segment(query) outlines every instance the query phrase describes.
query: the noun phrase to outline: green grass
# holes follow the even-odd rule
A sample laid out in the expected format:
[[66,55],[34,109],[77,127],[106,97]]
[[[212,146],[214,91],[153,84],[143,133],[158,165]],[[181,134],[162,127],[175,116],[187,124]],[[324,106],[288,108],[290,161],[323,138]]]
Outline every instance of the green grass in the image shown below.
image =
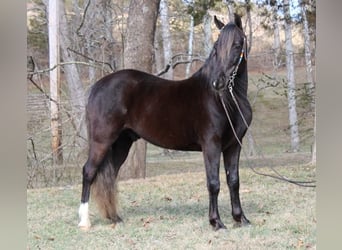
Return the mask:
[[[90,215],[92,227],[87,233],[78,229],[78,209],[81,189],[79,185],[60,188],[51,188],[27,190],[27,201],[28,249],[316,249],[316,239],[315,188],[304,188],[253,174],[248,168],[242,168],[240,175],[241,183],[240,192],[243,209],[253,225],[244,227],[236,227],[232,219],[228,190],[221,171],[221,190],[219,198],[219,207],[222,219],[228,230],[213,231],[208,222],[208,197],[206,187],[204,171],[163,175],[137,180],[122,181],[119,185],[119,192],[120,214],[125,221],[112,228],[108,221],[101,218],[94,203],[90,202]],[[315,167],[296,166],[276,168],[288,177],[313,179],[315,175]],[[267,172],[266,168],[259,168],[260,171]]]

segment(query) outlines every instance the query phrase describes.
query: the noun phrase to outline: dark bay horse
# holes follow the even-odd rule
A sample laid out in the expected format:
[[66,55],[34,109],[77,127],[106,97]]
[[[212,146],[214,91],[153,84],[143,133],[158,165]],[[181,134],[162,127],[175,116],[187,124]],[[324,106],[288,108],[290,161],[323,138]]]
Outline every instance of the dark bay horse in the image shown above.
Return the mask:
[[117,214],[115,194],[117,173],[125,160],[132,144],[137,139],[142,138],[156,145],[169,149],[195,151],[203,151],[209,197],[209,221],[215,230],[225,227],[220,218],[218,207],[218,196],[220,188],[219,173],[220,155],[223,154],[225,171],[230,194],[233,219],[239,223],[249,223],[242,209],[239,196],[239,161],[241,147],[234,136],[232,128],[228,122],[220,97],[224,100],[237,135],[241,141],[247,129],[227,88],[230,77],[235,76],[233,90],[236,99],[248,124],[252,121],[252,112],[247,97],[247,79],[246,38],[242,30],[241,19],[236,14],[235,21],[225,25],[215,18],[215,24],[221,31],[219,36],[209,57],[201,68],[188,79],[177,81],[170,81],[142,72],[134,70],[124,70],[109,74],[94,84],[91,90],[86,109],[89,138],[89,152],[88,159],[83,168],[83,179],[81,203],[79,210],[80,221],[79,226],[86,229],[90,227],[88,204],[91,188],[103,215],[115,223],[121,220]]

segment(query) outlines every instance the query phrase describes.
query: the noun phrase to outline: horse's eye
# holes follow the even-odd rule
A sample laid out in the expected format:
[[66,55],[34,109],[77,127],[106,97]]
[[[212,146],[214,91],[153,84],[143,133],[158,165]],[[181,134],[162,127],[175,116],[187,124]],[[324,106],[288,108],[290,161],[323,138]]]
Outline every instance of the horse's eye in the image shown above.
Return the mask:
[[233,46],[237,49],[242,49],[242,45],[238,43]]

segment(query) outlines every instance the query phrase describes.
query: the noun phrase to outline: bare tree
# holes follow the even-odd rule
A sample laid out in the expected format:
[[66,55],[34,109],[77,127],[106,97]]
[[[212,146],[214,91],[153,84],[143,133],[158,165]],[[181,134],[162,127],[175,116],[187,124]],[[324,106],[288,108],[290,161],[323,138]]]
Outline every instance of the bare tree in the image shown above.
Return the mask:
[[[314,111],[315,111],[315,95],[314,97],[315,89],[315,83],[314,79],[312,63],[311,42],[310,37],[309,26],[306,13],[307,7],[307,1],[303,0],[301,2],[301,12],[303,20],[303,27],[304,43],[305,55],[306,69],[306,73],[308,85],[308,93],[309,97],[311,100],[311,106]],[[312,149],[311,165],[316,163],[316,115],[314,112],[314,141]]]
[[[170,20],[169,15],[168,0],[161,0],[160,3],[160,14],[161,28],[161,32],[164,60],[163,66],[168,65],[172,65],[172,59],[173,55],[172,50],[172,43],[169,20]],[[173,67],[170,66],[167,72],[162,76],[168,79],[173,79]],[[171,151],[167,149],[163,149],[164,154],[166,155],[170,155]]]
[[[194,28],[194,16],[192,15],[190,15],[189,33],[188,47],[188,51],[189,61],[191,57],[193,52],[193,46]],[[190,75],[191,63],[188,63],[186,67],[186,77],[187,79]]]
[[[169,20],[168,0],[161,0],[160,3],[160,17],[161,23],[162,39],[163,47],[164,61],[164,65],[171,63],[172,57],[172,47],[171,36]],[[166,71],[165,78],[169,79],[173,79],[173,70],[171,66],[167,73]]]
[[[127,31],[125,40],[124,57],[124,68],[132,68],[151,73],[152,72],[154,48],[153,49],[156,22],[158,14],[160,0],[131,0],[129,7],[129,10],[127,24]],[[132,145],[130,152],[126,161],[120,171],[120,178],[138,178],[145,177],[146,171],[146,143],[144,140],[140,139]]]
[[[116,66],[115,59],[114,45],[116,41],[113,36],[113,23],[115,19],[113,12],[112,0],[93,0],[91,1],[85,1],[84,11],[82,20],[78,20],[76,32],[79,38],[83,40],[84,48],[79,48],[87,57],[90,64],[94,59],[102,63],[101,68],[90,67],[88,68],[89,82],[93,83],[94,82],[108,73],[108,70],[114,70]],[[74,8],[76,12],[78,8]]]
[[[248,34],[247,45],[248,43],[247,54],[251,53],[253,37],[252,23],[252,19],[251,14],[252,4],[250,0],[245,0],[246,17],[246,21],[248,26]],[[249,128],[246,134],[248,145],[248,154],[249,156],[253,156],[257,154],[257,153],[252,135],[251,130],[251,128]],[[244,29],[247,30],[247,28]]]
[[285,35],[286,55],[287,77],[288,82],[287,85],[288,107],[289,113],[289,120],[291,143],[291,149],[294,153],[299,151],[299,140],[298,121],[296,107],[296,88],[294,70],[294,53],[292,41],[292,21],[290,11],[290,7],[289,0],[283,0],[284,11],[285,19]]
[[314,108],[314,94],[315,84],[314,80],[312,63],[311,42],[310,37],[309,26],[306,13],[307,5],[306,1],[302,0],[301,5],[301,12],[303,20],[303,27],[304,43],[305,55],[306,69],[306,73],[308,85],[308,91],[309,95],[312,99],[311,103],[313,108]]
[[280,66],[281,62],[280,55],[281,48],[280,45],[280,38],[279,23],[278,8],[277,1],[275,0],[271,1],[270,1],[272,12],[272,24],[273,28],[274,38],[273,48],[274,52],[273,69],[273,74],[275,78],[277,71]]
[[280,29],[281,25],[280,24],[281,18],[279,14],[279,9],[282,4],[277,2],[282,0],[269,0],[267,1],[261,1],[256,5],[261,9],[260,16],[264,18],[260,23],[265,31],[273,35],[273,43],[272,47],[273,55],[273,76],[276,81],[278,68],[281,66],[281,45],[282,47],[280,36]]
[[203,23],[204,39],[204,49],[205,57],[207,57],[209,56],[213,46],[212,35],[211,26],[212,22],[212,18],[210,14],[208,12],[204,15],[203,19]]
[[223,0],[223,1],[227,6],[228,12],[228,16],[230,21],[234,21],[234,1],[232,0]]
[[[212,39],[212,32],[211,30],[212,18],[209,12],[210,8],[215,6],[215,2],[219,0],[204,0],[202,1],[188,1],[187,4],[188,14],[190,14],[189,38],[188,42],[188,46],[189,62],[193,58],[192,53],[193,55],[194,32],[194,28],[203,22],[203,33],[204,40],[203,38],[204,57],[208,57],[212,49],[213,44]],[[187,77],[189,76],[190,72],[191,63],[187,65],[186,72]]]
[[[84,111],[86,100],[85,96],[85,92],[79,72],[76,64],[71,63],[63,66],[67,82],[68,90],[70,97],[70,102],[73,116],[72,118],[78,129],[78,142],[82,147],[86,147],[87,137],[86,124],[85,122]],[[75,56],[70,52],[70,48],[72,48],[73,40],[73,34],[71,33],[68,21],[66,14],[64,1],[60,1],[60,33],[61,37],[60,41],[61,51],[61,55],[64,62],[75,62],[76,60]]]
[[59,165],[63,163],[63,152],[61,147],[62,139],[62,134],[60,114],[60,74],[59,67],[55,66],[59,64],[59,7],[58,0],[49,0],[48,7],[48,19],[49,41],[49,66],[54,69],[50,71],[50,98],[51,120],[52,144],[52,152],[53,164]]
[[253,39],[252,22],[252,15],[251,17],[252,4],[250,0],[245,0],[246,17],[246,21],[248,26],[248,46],[247,51],[248,55],[251,51],[251,50],[253,43]]

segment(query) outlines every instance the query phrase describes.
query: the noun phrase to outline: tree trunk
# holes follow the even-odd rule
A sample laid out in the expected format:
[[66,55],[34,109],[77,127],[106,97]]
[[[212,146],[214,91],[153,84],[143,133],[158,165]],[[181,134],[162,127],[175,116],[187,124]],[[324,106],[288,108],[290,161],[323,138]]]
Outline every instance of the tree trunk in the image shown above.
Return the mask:
[[[252,25],[251,8],[251,1],[249,0],[245,0],[245,4],[247,20],[248,27],[248,36],[247,43],[248,41],[247,55],[249,55],[252,47],[253,35]],[[248,153],[249,156],[255,156],[257,153],[255,147],[254,141],[251,133],[251,129],[250,127],[246,134],[247,137]],[[246,28],[245,33],[247,29],[247,28]]]
[[[113,10],[111,4],[111,0],[94,0],[89,2],[89,4],[86,0],[86,15],[81,29],[77,29],[80,34],[80,37],[84,36],[84,39],[86,43],[86,48],[83,48],[88,57],[110,64],[113,68],[115,67],[114,48],[115,40],[112,34],[113,30]],[[102,69],[91,67],[90,66],[88,71],[89,75],[89,79],[90,83],[94,83],[97,80],[101,78],[108,73],[109,69],[108,65],[102,64]],[[93,61],[89,60],[90,64]]]
[[[127,27],[127,31],[125,40],[124,59],[124,68],[132,68],[151,73],[152,72],[154,48],[153,49],[156,22],[157,18],[160,0],[131,0],[129,8]],[[141,139],[133,144],[126,161],[121,168],[119,175],[120,179],[127,178],[144,178],[146,174],[146,142]]]
[[[172,64],[171,59],[172,61],[172,48],[171,37],[169,21],[168,6],[168,1],[166,0],[161,0],[160,3],[160,18],[161,22],[162,38],[163,47],[164,61],[164,65],[163,69],[167,64]],[[173,79],[173,69],[171,66],[168,72],[163,76],[167,79]]]
[[306,69],[306,73],[308,85],[308,94],[311,101],[311,108],[313,109],[314,113],[314,140],[312,148],[312,151],[311,164],[316,164],[316,122],[315,101],[315,83],[313,73],[312,62],[311,49],[311,45],[308,22],[306,14],[306,5],[305,1],[302,0],[301,5],[301,10],[303,19],[303,23],[304,29],[303,28],[305,55]]
[[[60,96],[60,72],[59,67],[57,67],[50,71],[50,96],[52,100],[50,101],[51,111],[51,121],[52,143],[52,152],[53,164],[61,165],[63,162],[63,152],[61,147],[62,137],[62,130],[60,118],[59,114]],[[58,14],[59,16],[58,0],[49,0],[48,8],[49,36],[49,64],[50,68],[52,68],[59,64],[59,21]]]
[[305,55],[306,69],[306,73],[308,85],[308,93],[311,99],[311,105],[313,109],[315,108],[314,99],[315,85],[313,73],[312,63],[311,50],[311,46],[308,21],[306,14],[306,6],[304,1],[302,1],[301,6],[301,11],[303,19],[303,23],[304,29],[303,28],[304,42]]
[[[72,118],[77,126],[78,132],[77,130],[78,138],[77,143],[82,147],[87,147],[87,134],[85,118],[84,112],[86,101],[84,88],[79,74],[78,69],[76,64],[67,64],[69,65],[64,65],[64,69],[67,83],[73,117]],[[68,26],[68,22],[66,17],[64,1],[60,1],[60,19],[60,31],[61,37],[60,41],[61,49],[61,55],[64,62],[75,62],[75,58],[73,56],[69,51],[68,48],[72,48],[72,41]]]
[[[188,50],[188,55],[190,62],[191,60],[191,59],[193,51],[193,45],[194,27],[194,17],[191,15],[189,30]],[[186,77],[187,79],[190,75],[191,66],[191,62],[187,64],[186,69]]]
[[280,53],[280,37],[279,26],[278,11],[278,7],[279,6],[276,5],[272,6],[273,22],[274,38],[273,48],[274,52],[274,58],[273,62],[274,70],[273,74],[275,78],[276,77],[277,71],[281,64]]
[[288,100],[289,118],[289,122],[291,138],[291,151],[295,152],[299,152],[299,140],[298,123],[296,107],[296,91],[294,71],[294,62],[292,38],[291,18],[289,4],[289,0],[284,0],[283,3],[284,3],[285,25],[286,62],[287,68],[288,92]]
[[253,38],[252,23],[252,19],[251,12],[252,4],[250,0],[245,0],[245,4],[246,12],[248,27],[248,43],[247,54],[250,54],[253,43]]
[[[160,3],[160,9],[161,31],[162,41],[164,60],[162,68],[165,68],[166,65],[170,64],[171,66],[167,72],[163,75],[164,78],[172,80],[173,78],[172,57],[173,53],[172,52],[172,48],[171,37],[169,21],[168,6],[168,0],[161,0]],[[164,156],[165,155],[170,155],[171,151],[167,149],[163,149]]]
[[234,22],[235,18],[234,17],[234,5],[233,7],[234,1],[232,0],[224,0],[225,4],[226,3],[228,11],[228,17],[230,22]]
[[205,57],[209,57],[211,51],[213,46],[212,35],[211,26],[212,22],[212,18],[208,12],[204,15],[203,19],[204,39],[204,47]]

